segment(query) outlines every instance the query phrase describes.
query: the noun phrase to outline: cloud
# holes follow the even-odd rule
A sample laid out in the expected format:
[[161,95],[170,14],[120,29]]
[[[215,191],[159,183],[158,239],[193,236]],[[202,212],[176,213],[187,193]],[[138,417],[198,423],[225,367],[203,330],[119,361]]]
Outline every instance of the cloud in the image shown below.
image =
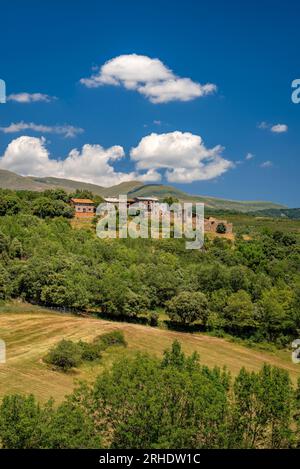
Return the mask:
[[148,182],[146,183],[153,182],[157,182],[161,181],[162,177],[160,173],[155,169],[149,169],[146,173],[142,174],[142,173],[135,172],[134,175],[135,173],[134,179],[143,182]]
[[21,136],[11,141],[0,159],[0,168],[9,170],[25,176],[35,176],[44,177],[49,176],[93,183],[103,186],[111,186],[126,181],[138,180],[144,182],[160,182],[163,174],[169,182],[178,182],[185,183],[216,178],[235,165],[221,156],[222,149],[220,145],[209,150],[205,147],[200,136],[177,131],[167,134],[152,134],[142,138],[137,147],[131,149],[130,156],[135,168],[129,172],[120,172],[115,169],[116,162],[125,158],[125,153],[122,146],[116,145],[105,149],[100,145],[85,144],[81,149],[72,149],[64,159],[57,159],[51,158],[44,137]]
[[266,123],[268,122],[263,121],[261,122],[256,126],[260,129],[266,129],[270,128],[270,124]]
[[262,129],[269,130],[274,133],[284,133],[288,131],[288,125],[284,124],[270,124],[264,121],[258,124],[258,128]]
[[154,83],[148,83],[137,88],[138,92],[146,96],[153,103],[165,103],[171,101],[188,101],[213,93],[216,89],[215,85],[211,84],[207,84],[202,86],[199,84],[194,82],[188,78],[178,79],[180,78],[175,78],[166,81]]
[[24,176],[49,176],[63,178],[68,178],[107,186],[116,184],[123,181],[134,179],[135,174],[129,173],[130,174],[115,172],[112,163],[124,157],[124,149],[120,146],[115,146],[105,149],[99,145],[84,145],[80,151],[76,149],[71,150],[64,160],[51,159],[48,151],[45,145],[46,142],[44,137],[36,138],[38,137],[21,136],[10,143],[0,161],[0,167],[15,172]]
[[284,133],[288,131],[288,126],[285,124],[276,124],[271,127],[271,131],[275,133]]
[[28,130],[34,131],[40,133],[50,133],[62,135],[67,138],[75,137],[75,136],[84,132],[83,128],[78,128],[71,125],[54,126],[50,126],[32,123],[26,123],[22,121],[17,123],[12,123],[6,127],[0,127],[0,131],[6,134],[15,133]]
[[97,73],[88,78],[84,78],[80,80],[82,84],[90,88],[94,88],[105,85],[123,86],[127,89],[136,91],[143,95],[153,103],[166,103],[172,101],[189,101],[207,95],[211,94],[217,90],[216,85],[210,83],[203,85],[193,81],[189,78],[182,78],[177,76],[158,59],[154,59],[147,56],[134,54],[121,55],[110,60],[100,67]]
[[249,152],[245,157],[245,158],[247,161],[252,160],[255,156],[255,155]]
[[262,168],[269,168],[273,167],[273,165],[272,161],[269,160],[264,162],[259,166]]
[[133,162],[135,162],[137,170],[165,170],[165,176],[169,182],[187,183],[199,180],[207,180],[215,178],[221,175],[234,166],[232,162],[223,158],[222,155],[223,148],[219,145],[211,149],[207,149],[204,144],[201,137],[188,132],[175,131],[175,132],[161,134],[153,133],[141,139],[137,147],[131,149],[130,155]]
[[20,92],[22,93],[11,94],[7,97],[7,101],[14,101],[16,102],[25,104],[26,103],[41,102],[45,102],[47,103],[58,98],[54,97],[53,97],[46,94],[38,93],[34,93]]

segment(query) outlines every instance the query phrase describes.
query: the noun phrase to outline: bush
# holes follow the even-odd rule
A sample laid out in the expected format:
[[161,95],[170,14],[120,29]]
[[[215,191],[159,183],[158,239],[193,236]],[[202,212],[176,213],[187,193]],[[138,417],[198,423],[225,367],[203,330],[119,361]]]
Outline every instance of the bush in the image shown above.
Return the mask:
[[103,350],[104,349],[110,346],[117,345],[127,346],[127,343],[125,339],[124,334],[122,331],[114,331],[99,336],[94,339],[94,344],[100,344],[103,346]]
[[64,371],[67,371],[75,367],[79,366],[82,358],[82,353],[80,345],[73,342],[69,340],[62,340],[49,352],[45,359],[46,362],[51,364],[59,368]]
[[96,337],[92,343],[86,342],[81,340],[77,343],[70,340],[61,340],[54,348],[50,350],[48,354],[45,358],[45,362],[53,365],[63,371],[67,371],[80,365],[82,361],[94,361],[101,358],[101,352],[110,346],[117,345],[128,346],[122,331],[112,331],[114,332],[107,333],[100,336]]
[[101,358],[101,352],[100,347],[97,346],[97,344],[90,343],[82,341],[79,341],[78,346],[80,347],[81,351],[81,359],[84,361],[94,361],[100,358]]

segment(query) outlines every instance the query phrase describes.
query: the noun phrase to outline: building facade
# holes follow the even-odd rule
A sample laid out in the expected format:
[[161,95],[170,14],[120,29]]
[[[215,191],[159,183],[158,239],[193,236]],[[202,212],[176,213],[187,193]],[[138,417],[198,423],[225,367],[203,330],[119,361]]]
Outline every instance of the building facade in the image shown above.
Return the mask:
[[[136,197],[131,199],[127,199],[127,208],[134,204],[143,202],[142,203],[147,207],[147,209],[149,212],[153,210],[155,206],[157,206],[159,202],[159,199],[155,197]],[[104,198],[104,201],[109,204],[112,204],[118,207],[119,203],[122,202],[119,198],[115,197],[111,197],[107,198]]]
[[75,211],[75,217],[77,218],[81,218],[94,217],[96,210],[96,208],[94,202],[90,199],[71,198],[71,205],[74,207]]

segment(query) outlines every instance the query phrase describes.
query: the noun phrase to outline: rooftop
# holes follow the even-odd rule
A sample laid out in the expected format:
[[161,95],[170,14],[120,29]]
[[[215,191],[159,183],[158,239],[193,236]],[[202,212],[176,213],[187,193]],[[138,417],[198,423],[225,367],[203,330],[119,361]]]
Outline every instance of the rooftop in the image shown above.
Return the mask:
[[90,199],[84,199],[76,198],[72,198],[71,201],[76,204],[94,204],[94,202]]
[[136,197],[136,200],[143,201],[151,201],[158,202],[159,200],[159,199],[153,196],[151,197]]

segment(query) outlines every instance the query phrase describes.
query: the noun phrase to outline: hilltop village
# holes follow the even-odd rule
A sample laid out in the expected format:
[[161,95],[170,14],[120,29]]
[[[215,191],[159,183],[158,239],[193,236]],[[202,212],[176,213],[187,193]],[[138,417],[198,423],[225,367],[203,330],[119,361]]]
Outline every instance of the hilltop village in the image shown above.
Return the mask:
[[[92,199],[78,198],[72,198],[70,202],[75,211],[75,218],[83,220],[88,220],[92,218],[96,215],[96,205]],[[208,233],[229,234],[233,234],[233,224],[224,219],[219,219],[212,217],[204,219],[204,231]],[[131,199],[127,199],[127,208],[136,203],[143,203],[149,212],[153,211],[157,206],[158,208],[160,202],[158,198],[153,196],[151,197],[136,197]],[[104,202],[118,207],[120,199],[116,197],[112,197],[108,198],[104,198]]]

